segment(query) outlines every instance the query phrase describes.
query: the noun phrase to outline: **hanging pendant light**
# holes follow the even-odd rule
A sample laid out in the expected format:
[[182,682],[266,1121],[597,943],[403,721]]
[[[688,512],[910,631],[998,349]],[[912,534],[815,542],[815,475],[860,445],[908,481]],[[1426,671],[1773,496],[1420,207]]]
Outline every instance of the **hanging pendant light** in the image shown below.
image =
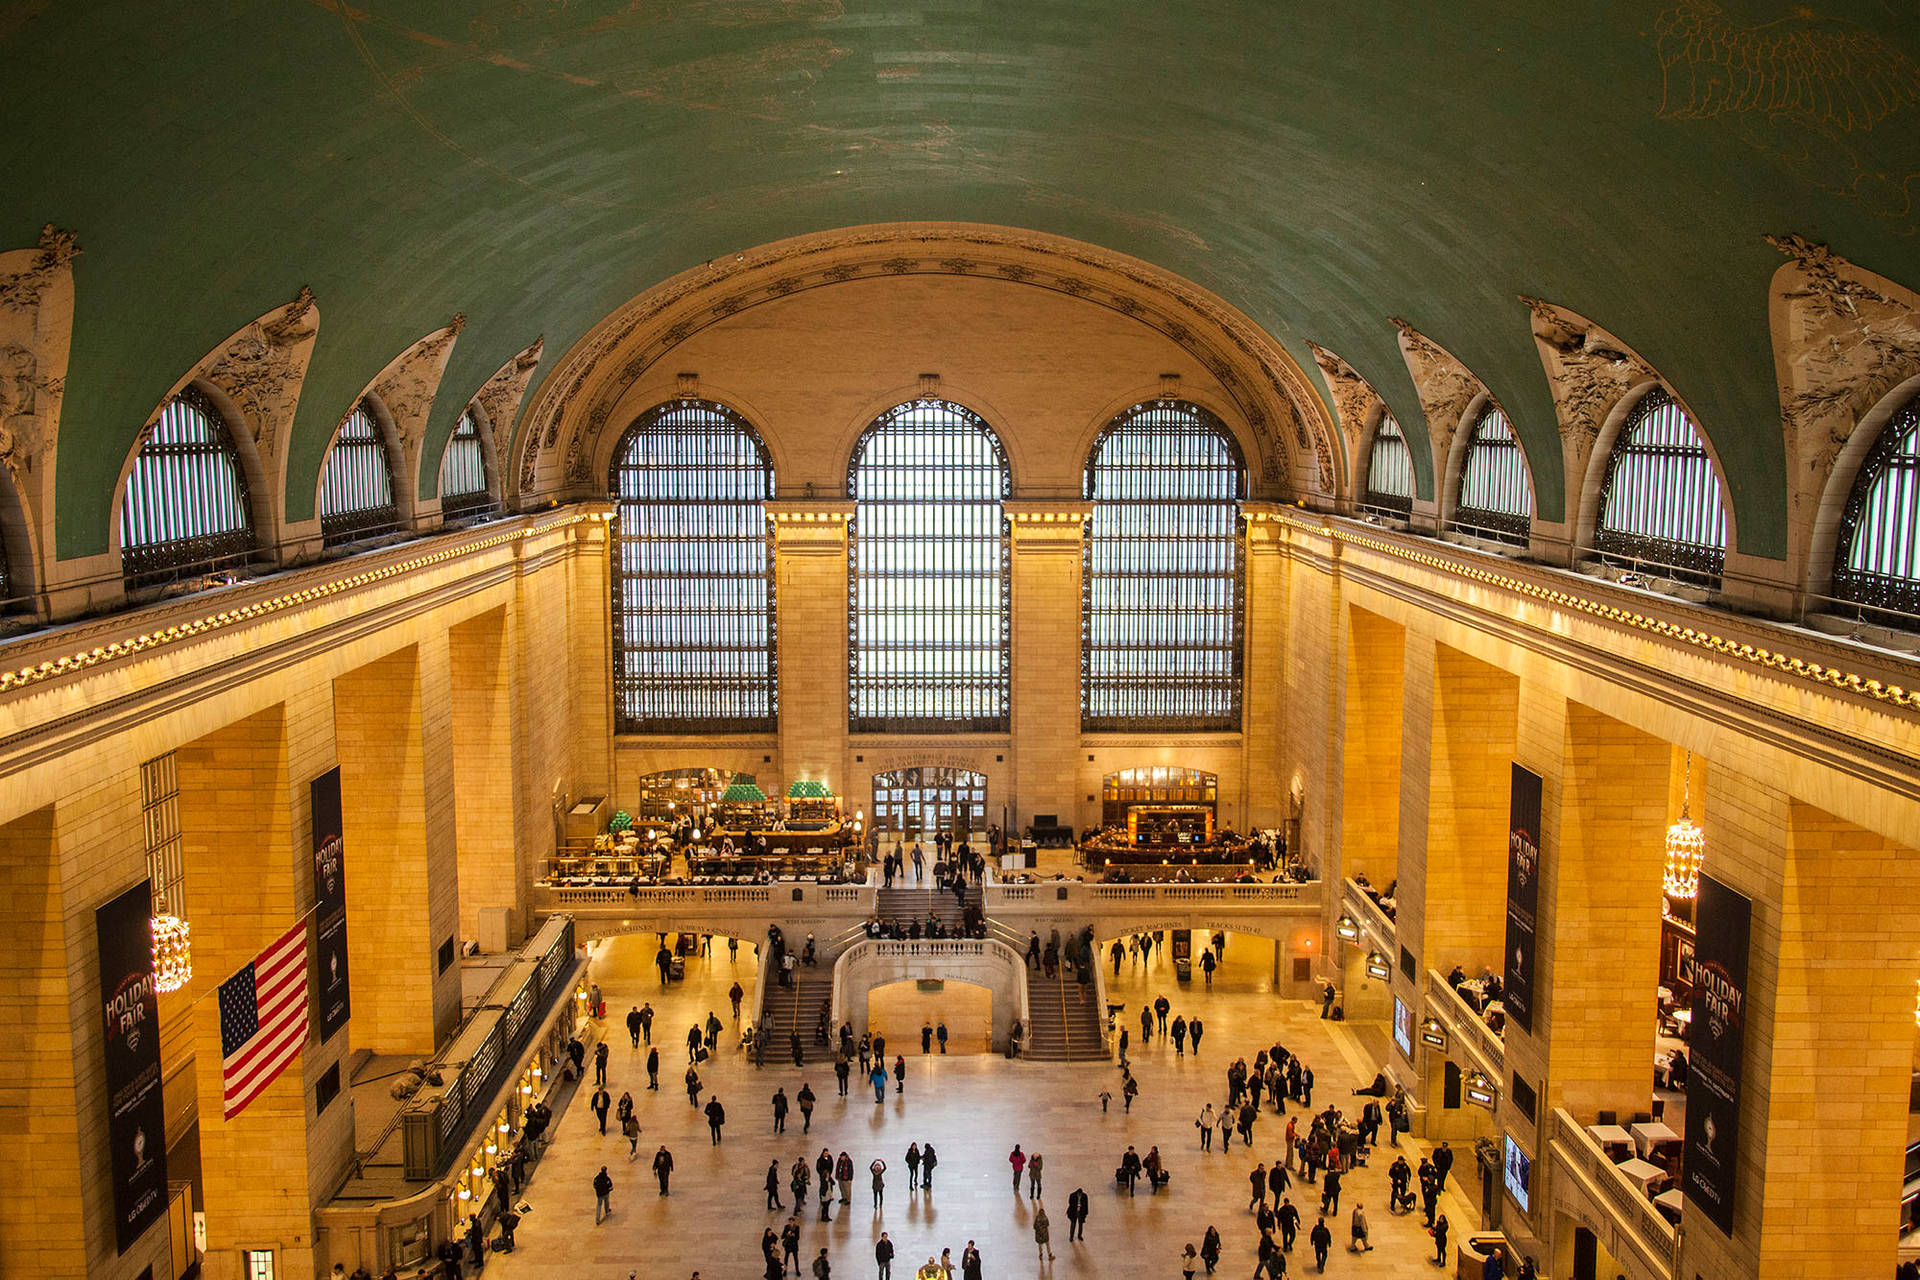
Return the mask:
[[1684,779],[1682,812],[1678,820],[1668,827],[1665,840],[1666,860],[1662,889],[1669,898],[1690,900],[1697,897],[1699,877],[1704,855],[1704,831],[1690,819],[1691,752],[1686,754],[1686,774]]
[[183,920],[169,913],[164,897],[156,901],[156,912],[151,920],[152,948],[156,990],[163,993],[175,992],[185,987],[192,977],[190,926]]

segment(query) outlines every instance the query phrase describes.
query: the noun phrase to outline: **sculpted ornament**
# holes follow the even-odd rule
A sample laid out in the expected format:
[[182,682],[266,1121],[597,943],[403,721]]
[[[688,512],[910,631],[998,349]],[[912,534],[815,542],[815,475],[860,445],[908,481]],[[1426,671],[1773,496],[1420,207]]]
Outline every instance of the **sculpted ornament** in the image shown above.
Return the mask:
[[1416,330],[1406,320],[1395,317],[1391,321],[1399,331],[1403,355],[1428,422],[1429,431],[1438,444],[1440,457],[1447,457],[1467,406],[1486,389],[1484,384],[1450,353]]
[[1570,311],[1536,298],[1521,298],[1532,314],[1532,330],[1541,351],[1557,411],[1557,421],[1562,439],[1569,452],[1584,461],[1608,415],[1631,388],[1659,378],[1653,369],[1606,331]]
[[1899,383],[1920,372],[1920,315],[1911,296],[1818,243],[1793,235],[1767,238],[1791,261],[1774,278],[1777,301],[1785,304],[1782,414],[1788,452],[1797,467],[1790,498],[1798,511],[1816,506],[1835,461],[1850,439],[1861,417]]
[[1338,420],[1354,457],[1366,446],[1367,424],[1383,402],[1368,382],[1346,361],[1331,350],[1309,341],[1308,345],[1327,382]]

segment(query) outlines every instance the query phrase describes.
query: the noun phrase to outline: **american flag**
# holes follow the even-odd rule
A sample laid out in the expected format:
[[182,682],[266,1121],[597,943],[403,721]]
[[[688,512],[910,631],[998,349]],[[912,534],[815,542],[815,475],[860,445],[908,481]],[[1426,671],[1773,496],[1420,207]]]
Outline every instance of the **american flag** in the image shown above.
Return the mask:
[[230,1121],[273,1081],[304,1045],[308,1028],[307,973],[307,926],[304,919],[218,988],[223,1054],[224,1116]]

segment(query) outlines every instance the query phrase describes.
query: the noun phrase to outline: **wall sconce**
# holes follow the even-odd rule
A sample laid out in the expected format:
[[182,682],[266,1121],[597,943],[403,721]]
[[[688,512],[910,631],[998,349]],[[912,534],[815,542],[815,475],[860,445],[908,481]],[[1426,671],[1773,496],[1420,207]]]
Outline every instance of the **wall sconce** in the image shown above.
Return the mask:
[[1422,1042],[1444,1051],[1448,1045],[1448,1037],[1444,1026],[1437,1019],[1430,1017],[1421,1022],[1420,1037]]
[[1342,914],[1336,922],[1336,933],[1342,939],[1349,942],[1357,942],[1360,935],[1359,925],[1350,917]]
[[1498,1092],[1491,1080],[1481,1072],[1475,1071],[1463,1078],[1463,1092],[1468,1101],[1489,1110],[1494,1108]]
[[1366,963],[1366,971],[1369,976],[1383,980],[1389,979],[1391,975],[1391,967],[1386,957],[1378,952],[1369,952]]

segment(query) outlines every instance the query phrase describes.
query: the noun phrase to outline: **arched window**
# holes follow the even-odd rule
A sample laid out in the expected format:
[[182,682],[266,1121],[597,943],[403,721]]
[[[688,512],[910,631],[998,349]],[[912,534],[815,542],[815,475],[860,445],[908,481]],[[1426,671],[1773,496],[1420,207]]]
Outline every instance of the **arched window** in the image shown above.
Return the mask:
[[761,439],[742,418],[718,403],[681,398],[650,410],[630,427],[616,449],[609,483],[617,514],[613,531],[614,693],[617,730],[632,733],[767,733],[775,730],[777,705],[772,562],[765,504],[775,491],[772,467]]
[[982,419],[957,403],[917,399],[881,414],[856,443],[849,473],[849,491],[857,507],[850,542],[850,730],[859,733],[940,732],[1004,732],[1009,725],[1009,551],[1001,504],[1010,491],[1010,475],[1001,442]]
[[1453,526],[1477,535],[1522,546],[1528,542],[1533,503],[1526,457],[1505,414],[1491,403],[1482,412],[1473,429],[1463,462],[1459,495],[1452,521]]
[[1110,424],[1095,443],[1086,471],[1085,492],[1094,505],[1084,570],[1083,728],[1090,730],[1238,730],[1240,721],[1242,577],[1238,513],[1246,476],[1234,439],[1213,416],[1190,404],[1161,401],[1134,406]]
[[1403,515],[1410,513],[1414,489],[1414,475],[1411,451],[1395,418],[1390,414],[1382,414],[1370,446],[1364,505]]
[[129,588],[248,559],[254,548],[248,489],[227,427],[214,405],[200,392],[190,387],[167,403],[142,444],[126,484],[120,516],[123,569]]
[[1613,447],[1600,492],[1600,511],[1593,544],[1603,557],[1632,565],[1653,564],[1709,586],[1718,585],[1725,558],[1726,519],[1720,480],[1695,424],[1667,391],[1656,386],[1639,401]]
[[439,479],[442,516],[446,519],[458,519],[490,511],[497,506],[490,490],[484,448],[479,424],[471,408],[461,415],[443,453]]
[[1860,469],[1842,518],[1832,592],[1839,599],[1912,616],[1920,616],[1920,397],[1914,397],[1885,425]]
[[393,531],[400,525],[394,495],[392,466],[385,439],[366,402],[362,401],[344,419],[327,454],[321,479],[320,510],[324,544],[334,546]]

